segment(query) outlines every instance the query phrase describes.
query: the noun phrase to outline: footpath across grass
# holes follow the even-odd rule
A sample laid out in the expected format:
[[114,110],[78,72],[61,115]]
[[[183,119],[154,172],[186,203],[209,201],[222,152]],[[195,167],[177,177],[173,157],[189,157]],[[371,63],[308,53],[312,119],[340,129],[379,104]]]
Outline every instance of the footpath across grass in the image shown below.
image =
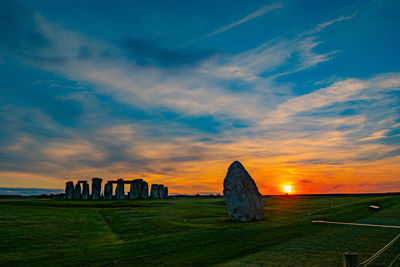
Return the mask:
[[[0,266],[125,266],[182,265],[271,266],[343,266],[343,252],[358,252],[360,262],[370,257],[399,233],[399,229],[372,228],[338,225],[313,224],[311,220],[323,220],[396,225],[400,225],[400,197],[394,196],[376,197],[327,197],[271,197],[263,199],[264,203],[266,220],[261,222],[245,223],[228,222],[223,198],[183,198],[159,200],[119,201],[73,201],[32,199],[0,200]],[[400,243],[396,243],[370,266],[387,266],[400,252]],[[368,210],[368,205],[371,201],[381,204],[382,211],[374,212]]]

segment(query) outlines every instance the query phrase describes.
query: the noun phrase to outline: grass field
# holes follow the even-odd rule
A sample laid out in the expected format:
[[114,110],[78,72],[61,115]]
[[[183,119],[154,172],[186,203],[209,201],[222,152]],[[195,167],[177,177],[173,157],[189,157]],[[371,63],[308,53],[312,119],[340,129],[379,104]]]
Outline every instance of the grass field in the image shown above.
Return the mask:
[[[400,229],[392,229],[337,225],[313,224],[312,220],[324,220],[395,225],[400,225],[400,197],[370,197],[272,197],[264,199],[266,220],[261,222],[245,223],[228,222],[223,198],[183,198],[160,200],[118,201],[75,201],[28,199],[0,200],[0,266],[44,266],[65,265],[96,266],[184,265],[265,266],[343,266],[343,252],[358,252],[360,261],[367,259],[397,235]],[[387,266],[400,252],[400,241],[398,241],[377,259],[371,266]],[[368,211],[369,202],[378,202],[383,209],[378,212]],[[400,266],[397,262],[394,266]]]

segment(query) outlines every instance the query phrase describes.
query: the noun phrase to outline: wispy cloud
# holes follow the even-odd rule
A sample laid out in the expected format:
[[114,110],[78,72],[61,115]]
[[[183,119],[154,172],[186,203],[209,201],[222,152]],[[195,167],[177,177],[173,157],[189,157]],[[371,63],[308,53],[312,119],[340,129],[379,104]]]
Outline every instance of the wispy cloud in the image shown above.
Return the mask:
[[308,35],[312,35],[317,33],[321,31],[327,27],[335,23],[339,22],[353,19],[357,14],[359,12],[355,11],[357,12],[353,12],[353,14],[349,15],[343,15],[339,17],[323,23],[319,24],[313,29],[309,31],[307,31],[301,34],[301,36]]
[[[82,177],[101,176],[107,179],[119,176],[130,178],[149,176],[152,182],[163,182],[177,188],[186,187],[187,192],[197,192],[188,183],[202,184],[207,191],[218,192],[228,164],[235,159],[242,160],[266,194],[272,184],[277,185],[284,181],[297,181],[304,186],[315,186],[324,191],[349,179],[356,185],[358,176],[370,182],[374,176],[386,181],[398,177],[400,158],[395,156],[399,145],[383,141],[396,135],[392,131],[399,121],[398,96],[392,93],[400,88],[400,73],[386,73],[364,78],[336,78],[300,94],[294,92],[294,85],[278,83],[277,77],[310,69],[330,60],[336,51],[318,51],[319,39],[318,32],[332,24],[352,19],[355,14],[322,23],[315,28],[292,39],[278,38],[236,55],[195,54],[202,51],[183,51],[165,48],[136,39],[122,46],[87,37],[83,34],[60,27],[39,16],[27,17],[35,22],[34,32],[39,32],[52,48],[36,46],[34,52],[20,47],[17,52],[10,48],[19,59],[91,88],[91,94],[78,90],[57,98],[77,102],[83,109],[76,128],[60,124],[47,112],[33,108],[19,107],[11,104],[0,107],[0,122],[3,130],[0,142],[0,181],[13,180],[10,186],[18,187],[25,183],[32,187],[37,179],[56,187],[64,182],[65,177]],[[218,121],[217,135],[186,126],[178,119],[163,119],[162,112],[173,114],[179,118],[195,118],[208,116],[210,121]],[[280,2],[262,8],[238,21],[207,35],[211,37],[283,6]],[[110,102],[149,114],[153,120],[144,118],[139,120],[122,116],[126,112],[116,113]],[[47,86],[52,83],[39,81],[35,86]],[[100,97],[111,97],[106,104],[100,102]],[[242,88],[232,88],[232,83]],[[25,40],[13,34],[13,38]],[[177,70],[175,66],[186,66]]]
[[265,5],[250,14],[249,14],[241,19],[230,24],[222,27],[206,35],[201,38],[202,39],[208,38],[229,30],[237,26],[242,24],[259,17],[269,12],[283,7],[284,6],[282,2],[278,2],[270,5]]

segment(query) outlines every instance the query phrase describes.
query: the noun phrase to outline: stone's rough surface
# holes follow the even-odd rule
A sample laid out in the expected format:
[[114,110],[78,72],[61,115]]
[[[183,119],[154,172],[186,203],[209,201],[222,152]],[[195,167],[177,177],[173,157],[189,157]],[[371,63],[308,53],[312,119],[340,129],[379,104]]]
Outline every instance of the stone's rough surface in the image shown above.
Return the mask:
[[264,220],[264,210],[261,196],[254,181],[240,162],[236,161],[231,164],[229,168],[223,184],[224,188],[223,192],[226,206],[228,211],[228,214],[231,219],[236,221],[247,222],[255,220]]
[[163,198],[168,198],[168,187],[164,187]]
[[100,178],[92,178],[92,198],[93,200],[97,200],[100,199],[101,187],[102,179]]
[[138,193],[138,188],[136,184],[137,183],[132,182],[130,183],[131,187],[130,185],[130,190],[128,194],[128,199],[135,199],[139,198],[137,196],[139,192]]
[[88,200],[89,198],[89,184],[85,181],[86,182],[82,183],[82,199],[84,200]]
[[157,184],[152,184],[151,187],[151,193],[150,197],[153,199],[159,198],[159,189],[158,191],[159,185]]
[[112,200],[112,190],[113,188],[112,183],[109,182],[105,184],[104,193],[104,199],[107,200]]
[[119,179],[117,180],[116,195],[116,199],[121,200],[125,199],[124,190],[124,183],[123,179]]
[[77,200],[81,199],[81,188],[80,183],[77,183],[73,192],[73,199]]
[[137,185],[138,189],[137,194],[137,199],[142,198],[143,184],[143,179],[136,179],[132,181]]
[[66,183],[65,195],[64,198],[67,199],[72,199],[73,197],[74,186],[72,181],[70,181]]
[[164,198],[164,185],[160,184],[159,183],[158,190],[158,198]]
[[143,180],[142,187],[143,185],[142,191],[142,195],[141,197],[145,199],[145,198],[149,198],[149,192],[148,183],[144,181]]
[[129,199],[137,199],[141,198],[141,192],[142,186],[141,181],[135,180],[131,182],[130,181],[131,186],[130,191],[128,195]]

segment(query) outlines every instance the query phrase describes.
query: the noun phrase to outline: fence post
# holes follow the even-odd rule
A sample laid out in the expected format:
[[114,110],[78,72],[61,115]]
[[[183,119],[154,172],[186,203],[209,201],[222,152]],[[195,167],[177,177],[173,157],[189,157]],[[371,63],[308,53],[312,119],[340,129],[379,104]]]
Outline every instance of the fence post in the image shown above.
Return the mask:
[[357,267],[358,265],[358,254],[356,253],[344,253],[344,267]]

